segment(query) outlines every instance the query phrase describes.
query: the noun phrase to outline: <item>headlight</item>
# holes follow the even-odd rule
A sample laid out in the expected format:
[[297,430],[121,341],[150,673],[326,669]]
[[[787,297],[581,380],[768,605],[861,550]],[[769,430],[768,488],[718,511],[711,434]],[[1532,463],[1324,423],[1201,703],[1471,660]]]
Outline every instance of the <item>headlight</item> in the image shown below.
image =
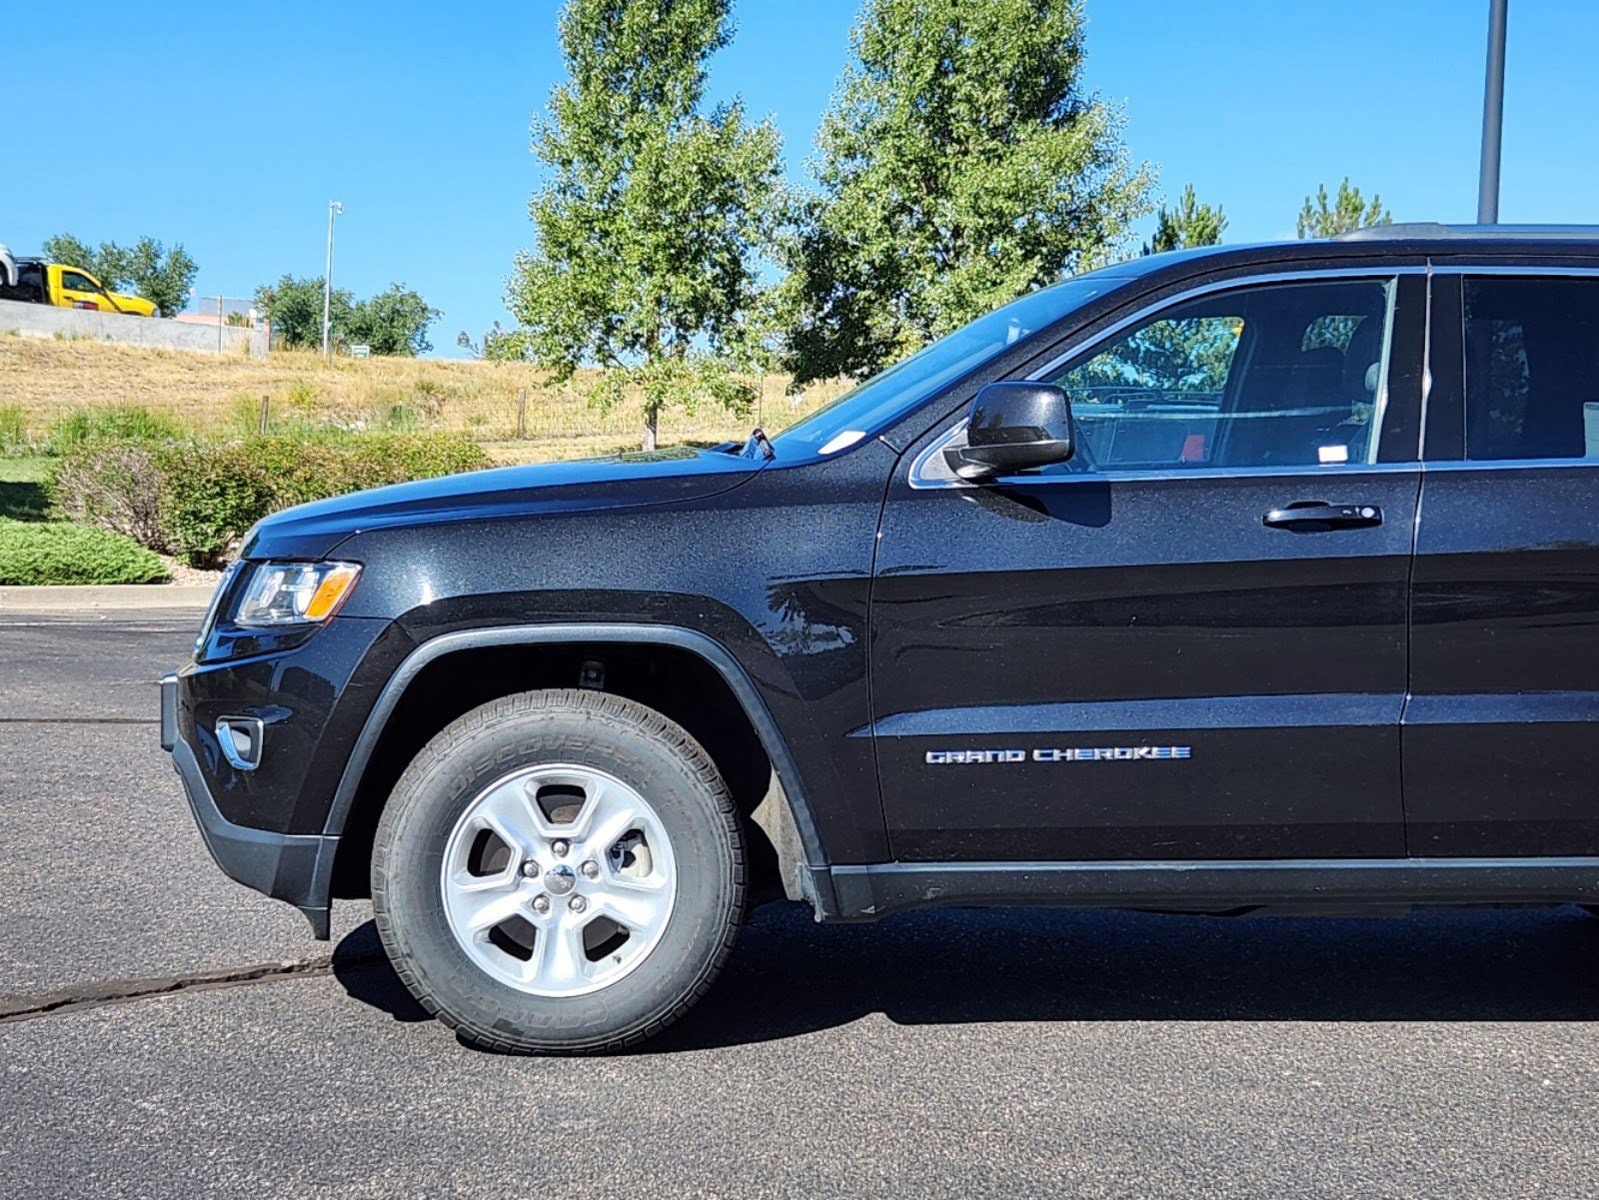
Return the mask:
[[239,598],[232,622],[245,627],[280,627],[324,622],[334,614],[352,589],[361,570],[360,564],[336,562],[318,563],[263,563],[254,565]]

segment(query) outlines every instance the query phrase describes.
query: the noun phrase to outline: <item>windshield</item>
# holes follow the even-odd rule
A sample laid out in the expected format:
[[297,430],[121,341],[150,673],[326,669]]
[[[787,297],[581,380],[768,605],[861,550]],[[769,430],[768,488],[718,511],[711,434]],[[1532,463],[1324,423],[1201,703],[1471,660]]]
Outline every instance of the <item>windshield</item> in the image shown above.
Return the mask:
[[834,454],[877,432],[947,384],[981,366],[1019,340],[1053,322],[1122,281],[1118,278],[1094,274],[1080,277],[1034,292],[982,317],[877,374],[836,401],[773,437],[778,458]]

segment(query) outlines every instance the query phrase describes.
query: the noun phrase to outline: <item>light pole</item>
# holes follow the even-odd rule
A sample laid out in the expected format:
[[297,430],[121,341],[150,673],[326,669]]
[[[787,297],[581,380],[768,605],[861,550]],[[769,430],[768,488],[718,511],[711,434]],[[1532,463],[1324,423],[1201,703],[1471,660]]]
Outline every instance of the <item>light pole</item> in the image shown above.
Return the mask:
[[1490,0],[1490,13],[1478,210],[1479,224],[1494,224],[1498,222],[1505,58],[1505,47],[1508,0]]
[[342,201],[331,200],[328,209],[327,246],[327,255],[324,285],[324,309],[322,327],[322,348],[325,359],[330,356],[330,325],[331,279],[333,259],[334,219],[336,215],[342,215],[344,211]]

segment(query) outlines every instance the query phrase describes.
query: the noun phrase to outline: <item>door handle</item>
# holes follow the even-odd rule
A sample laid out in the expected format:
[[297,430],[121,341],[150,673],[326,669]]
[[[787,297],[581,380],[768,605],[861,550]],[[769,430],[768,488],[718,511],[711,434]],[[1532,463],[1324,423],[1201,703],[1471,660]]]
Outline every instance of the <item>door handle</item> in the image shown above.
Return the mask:
[[1366,504],[1331,504],[1323,502],[1296,502],[1283,508],[1272,509],[1263,516],[1265,526],[1307,532],[1314,532],[1339,528],[1373,527],[1382,524],[1382,512],[1379,507]]

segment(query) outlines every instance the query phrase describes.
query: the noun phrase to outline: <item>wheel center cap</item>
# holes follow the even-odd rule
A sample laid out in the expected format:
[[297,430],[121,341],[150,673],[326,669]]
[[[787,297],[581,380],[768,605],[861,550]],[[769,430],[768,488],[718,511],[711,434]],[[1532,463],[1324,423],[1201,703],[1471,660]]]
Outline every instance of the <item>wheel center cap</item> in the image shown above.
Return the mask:
[[571,891],[575,884],[575,875],[571,868],[565,865],[557,865],[547,870],[544,876],[544,882],[547,889],[552,893],[559,895],[563,895]]

